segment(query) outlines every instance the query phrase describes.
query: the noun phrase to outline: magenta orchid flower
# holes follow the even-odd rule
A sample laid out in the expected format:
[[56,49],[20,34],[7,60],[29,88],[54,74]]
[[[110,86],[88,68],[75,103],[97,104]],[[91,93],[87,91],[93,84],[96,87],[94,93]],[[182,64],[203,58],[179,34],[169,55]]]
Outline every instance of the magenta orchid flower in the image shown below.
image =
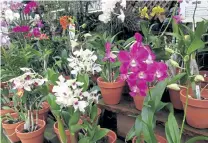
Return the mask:
[[30,29],[29,26],[23,25],[21,26],[17,26],[12,29],[12,31],[17,33],[20,32],[29,32]]
[[104,59],[103,57],[103,61],[105,61],[109,60],[111,63],[116,61],[116,55],[111,52],[111,46],[110,42],[107,42],[105,45],[106,53]]
[[181,14],[180,13],[181,9],[180,11],[180,7],[178,10],[178,15],[173,16],[173,18],[177,24],[181,23],[183,19]]
[[152,82],[156,80],[160,81],[165,79],[168,75],[167,76],[167,71],[168,69],[166,64],[162,62],[157,62],[155,61],[156,57],[154,53],[151,50],[149,46],[145,45],[142,44],[142,38],[141,34],[137,33],[136,33],[134,37],[135,37],[136,41],[131,47],[130,51],[120,51],[118,55],[118,58],[121,63],[120,69],[121,77],[121,78],[126,80],[129,86],[131,91],[130,94],[132,96],[138,95],[145,96],[148,89],[147,84],[148,86],[148,82]]
[[32,32],[34,36],[35,37],[39,37],[41,34],[40,30],[38,29],[40,28],[35,27],[37,28],[34,28]]
[[28,14],[33,10],[36,8],[37,8],[38,4],[34,1],[32,1],[28,3],[24,9],[23,13],[24,11],[24,14]]

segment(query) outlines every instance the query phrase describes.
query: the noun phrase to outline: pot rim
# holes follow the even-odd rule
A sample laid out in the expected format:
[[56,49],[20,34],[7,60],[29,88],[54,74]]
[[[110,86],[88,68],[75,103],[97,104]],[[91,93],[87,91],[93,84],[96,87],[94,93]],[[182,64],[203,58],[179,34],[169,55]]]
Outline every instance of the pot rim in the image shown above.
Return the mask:
[[[188,105],[191,106],[197,107],[200,108],[208,108],[208,100],[201,100],[192,98],[188,98]],[[183,104],[187,103],[186,102],[186,95],[184,95],[184,91],[186,94],[186,90],[188,89],[182,89],[180,92],[180,99]],[[208,92],[208,89],[203,89],[207,92]]]
[[[165,141],[166,141],[166,143],[167,143],[167,141],[168,140],[164,137],[157,134],[155,134],[157,140],[160,139],[164,140]],[[138,136],[134,136],[132,140],[132,143],[137,143],[135,141],[137,137]]]
[[117,137],[116,133],[113,131],[109,129],[108,128],[109,131],[106,136],[107,136],[113,139],[112,143],[116,143]]
[[[125,82],[126,83],[124,80],[112,82],[107,82],[103,81],[102,77],[98,77],[97,80],[97,82],[100,87],[107,88],[116,88],[125,86]],[[119,77],[118,77],[117,80],[121,78]]]
[[15,129],[17,125],[18,125],[24,121],[20,121],[16,123],[12,124],[5,123],[5,120],[7,119],[3,119],[2,122],[2,127],[5,129]]
[[[46,123],[44,120],[38,119],[37,118],[38,122],[38,125],[41,127],[39,129],[32,132],[24,133],[23,133],[17,129],[20,127],[25,125],[24,124],[25,122],[22,123],[18,125],[15,129],[15,131],[18,137],[23,138],[31,138],[31,136],[35,133],[41,132],[45,130],[44,127],[45,129]],[[43,124],[41,124],[42,121]]]

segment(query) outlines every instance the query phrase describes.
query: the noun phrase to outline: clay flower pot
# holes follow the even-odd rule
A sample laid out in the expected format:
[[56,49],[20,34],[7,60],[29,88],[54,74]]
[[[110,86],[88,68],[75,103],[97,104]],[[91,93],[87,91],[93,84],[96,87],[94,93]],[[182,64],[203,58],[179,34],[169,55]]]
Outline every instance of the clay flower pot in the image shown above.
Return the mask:
[[[3,119],[2,122],[2,127],[5,131],[6,135],[12,142],[17,142],[21,140],[17,137],[15,130],[15,129],[18,125],[22,123],[22,121],[12,124],[8,124],[6,121],[6,119]],[[13,113],[10,115],[14,118],[16,118],[18,116],[17,113]]]
[[[196,128],[202,128],[200,129],[207,128],[208,128],[208,119],[207,121],[208,115],[208,100],[200,100],[192,98],[188,98],[187,112],[186,116],[186,120],[189,125]],[[186,99],[186,95],[187,91],[186,89],[182,89],[180,93],[180,98],[183,104],[183,108],[185,108]],[[208,89],[206,89],[202,91],[201,96],[203,97],[208,95]],[[191,88],[189,91],[189,95],[193,97],[193,94]]]
[[180,98],[180,91],[183,89],[187,89],[184,87],[179,87],[182,89],[178,91],[177,90],[171,89],[169,87],[168,91],[169,89],[169,93],[171,102],[172,103],[174,108],[179,110],[183,110],[183,106],[181,101]]
[[[156,134],[156,138],[158,142],[159,143],[167,143],[167,141],[164,137],[157,135]],[[136,141],[137,137],[135,136],[132,141],[132,143],[136,143]],[[141,141],[141,143],[144,143],[144,141]]]
[[141,112],[143,105],[143,101],[144,103],[145,96],[137,95],[133,97],[136,109],[140,110]]
[[[38,110],[38,119],[42,120],[47,121],[48,113],[48,112],[50,109],[50,107],[48,103],[47,102],[43,102],[42,105],[42,109]],[[36,116],[36,111],[33,111],[33,114],[35,118]]]
[[118,104],[120,101],[123,89],[123,88],[125,85],[125,81],[119,79],[121,78],[119,78],[115,81],[117,82],[105,82],[100,76],[97,80],[98,86],[100,87],[101,93],[102,96],[105,104],[114,105]]
[[[0,116],[3,116],[8,113],[14,113],[14,110],[12,109],[1,109],[0,112]],[[5,106],[9,106],[12,107],[13,106],[13,102],[11,102]],[[2,106],[2,105],[1,104],[1,106]]]
[[18,137],[20,138],[21,142],[22,143],[43,143],[44,139],[44,133],[46,126],[46,124],[44,120],[42,120],[38,119],[38,128],[39,126],[38,130],[32,132],[24,133],[23,134],[24,127],[24,123],[19,124],[16,128],[15,131]]
[[108,139],[108,143],[116,143],[117,137],[117,135],[115,134],[116,133],[111,130],[109,130],[109,132],[107,134]]
[[[204,88],[207,84],[208,86],[208,75],[208,71],[202,71],[198,72],[201,73],[199,74],[203,76],[205,81],[203,82],[201,82],[201,88]],[[208,89],[208,87],[207,85],[206,89]]]

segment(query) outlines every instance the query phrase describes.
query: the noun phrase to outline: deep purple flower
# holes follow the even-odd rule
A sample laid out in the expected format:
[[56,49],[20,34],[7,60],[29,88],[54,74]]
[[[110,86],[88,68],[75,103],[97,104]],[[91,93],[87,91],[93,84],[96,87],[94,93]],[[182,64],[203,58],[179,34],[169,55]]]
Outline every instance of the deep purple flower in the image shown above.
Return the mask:
[[111,51],[111,46],[110,42],[107,42],[105,45],[106,53],[104,59],[103,57],[103,61],[105,61],[109,60],[111,62],[115,62],[116,60],[116,55],[114,55]]
[[41,34],[39,28],[35,27],[37,28],[34,28],[32,32],[34,36],[35,37],[39,37]]
[[28,14],[34,9],[38,6],[36,2],[34,1],[32,1],[28,3],[24,9],[24,14]]
[[29,32],[30,29],[29,26],[23,25],[21,26],[17,26],[12,29],[13,32]]

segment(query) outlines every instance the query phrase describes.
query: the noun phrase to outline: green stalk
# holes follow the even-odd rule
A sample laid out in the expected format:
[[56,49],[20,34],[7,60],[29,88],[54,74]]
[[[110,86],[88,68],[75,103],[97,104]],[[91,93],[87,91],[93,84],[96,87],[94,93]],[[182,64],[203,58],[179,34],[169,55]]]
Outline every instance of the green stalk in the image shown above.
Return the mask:
[[186,94],[186,101],[184,110],[184,114],[181,128],[180,132],[180,136],[179,139],[180,141],[183,133],[183,132],[185,120],[186,115],[187,111],[188,99],[188,94],[190,85],[188,83],[188,87],[186,91],[187,91]]

